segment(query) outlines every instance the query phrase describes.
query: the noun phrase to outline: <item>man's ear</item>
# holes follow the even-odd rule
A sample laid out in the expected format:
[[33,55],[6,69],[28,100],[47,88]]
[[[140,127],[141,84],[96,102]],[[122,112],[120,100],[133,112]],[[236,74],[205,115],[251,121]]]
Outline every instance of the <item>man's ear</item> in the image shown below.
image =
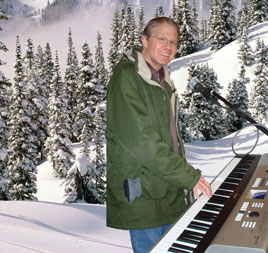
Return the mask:
[[148,43],[148,39],[150,38],[146,37],[148,36],[142,35],[142,40],[141,38],[142,45],[145,49],[146,48]]

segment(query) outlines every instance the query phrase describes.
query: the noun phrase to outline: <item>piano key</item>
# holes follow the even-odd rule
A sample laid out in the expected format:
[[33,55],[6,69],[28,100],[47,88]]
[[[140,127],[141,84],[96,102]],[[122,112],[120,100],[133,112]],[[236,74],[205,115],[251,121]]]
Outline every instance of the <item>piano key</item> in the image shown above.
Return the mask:
[[241,179],[229,178],[230,177],[226,178],[225,182],[228,183],[239,184],[241,181]]
[[215,203],[224,205],[228,199],[228,198],[218,196],[214,195],[209,199],[208,203]]
[[194,252],[194,250],[195,248],[188,246],[178,243],[173,243],[171,247],[173,249],[177,249],[188,250],[190,252]]
[[180,249],[169,248],[168,252],[179,253],[188,253],[191,251],[187,251]]
[[[209,228],[209,225],[208,227],[196,225],[192,223],[190,223],[187,228],[190,228],[202,231],[206,232]],[[207,225],[205,224],[203,223],[203,225]],[[202,224],[201,222],[200,224]]]
[[230,172],[229,178],[241,178],[242,179],[243,178],[245,174],[233,172],[231,174]]
[[232,192],[219,189],[213,194],[216,195],[214,194],[221,196],[230,197],[232,194]]
[[232,184],[226,183],[222,183],[220,187],[218,188],[221,189],[225,189],[230,191],[234,191],[237,186]]
[[215,205],[211,203],[209,204],[210,203],[206,204],[205,204],[203,208],[203,210],[207,210],[212,212],[219,213],[222,209],[222,207],[218,205]]
[[190,231],[186,229],[186,230],[183,231],[181,235],[182,236],[186,238],[193,239],[191,240],[199,241],[203,238],[204,234],[191,231]]

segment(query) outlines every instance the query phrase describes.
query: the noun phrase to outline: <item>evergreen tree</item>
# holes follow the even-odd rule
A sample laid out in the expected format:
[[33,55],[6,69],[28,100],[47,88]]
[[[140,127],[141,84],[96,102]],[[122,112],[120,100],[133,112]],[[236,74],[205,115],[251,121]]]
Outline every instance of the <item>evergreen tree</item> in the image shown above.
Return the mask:
[[[247,112],[248,110],[248,104],[249,102],[247,88],[247,84],[249,83],[249,79],[245,77],[245,68],[243,64],[241,66],[241,70],[238,79],[235,79],[228,85],[226,99],[231,103],[237,107],[240,111]],[[239,130],[245,125],[245,121],[239,117],[236,112],[227,107],[226,112],[226,120],[228,131],[229,133]]]
[[131,6],[132,5],[128,4],[127,7],[126,13],[122,21],[122,28],[121,26],[122,31],[120,35],[120,45],[119,50],[120,54],[130,51],[133,49],[135,40],[135,32],[136,28],[134,11]]
[[108,61],[109,69],[108,74],[109,78],[110,78],[112,74],[115,67],[119,61],[120,57],[119,50],[120,44],[119,42],[120,38],[119,36],[120,32],[120,28],[119,15],[117,9],[114,14],[112,23],[111,27],[112,35],[110,39],[110,48],[108,54]]
[[182,0],[182,11],[181,9],[182,15],[182,19],[181,32],[179,42],[178,51],[177,56],[184,56],[188,54],[190,54],[196,51],[197,50],[198,40],[196,36],[196,32],[198,29],[195,24],[192,15],[190,11],[189,0]]
[[250,0],[250,7],[249,16],[250,16],[249,20],[249,24],[250,26],[258,24],[268,20],[268,5],[267,0]]
[[254,119],[259,123],[264,123],[267,121],[268,99],[268,82],[267,53],[267,49],[263,41],[258,43],[260,44],[259,45],[257,49],[255,61],[256,61],[256,66],[254,70],[254,75],[255,77],[253,81],[253,84],[250,95],[250,101],[249,103],[250,111]]
[[[67,91],[66,96],[67,102],[68,100],[67,109],[69,114],[69,118],[71,122],[71,127],[73,128],[74,126],[75,121],[75,117],[77,114],[77,94],[79,79],[79,69],[77,56],[73,43],[71,30],[69,27],[68,38],[68,46],[67,63],[65,73],[64,81]],[[77,141],[76,135],[77,136],[78,136],[78,132],[77,134],[74,129],[72,129],[72,133],[71,140],[73,142]]]
[[189,117],[188,116],[188,111],[184,106],[183,102],[178,98],[178,116],[181,135],[184,142],[192,142],[192,138],[190,133],[188,129],[189,129],[188,126]]
[[96,111],[96,115],[94,121],[95,126],[96,126],[94,134],[93,143],[93,152],[95,152],[95,156],[92,162],[91,170],[91,179],[88,183],[88,188],[91,189],[95,189],[97,194],[97,202],[100,203],[104,203],[106,198],[106,185],[105,187],[106,182],[105,175],[106,167],[104,151],[105,131],[105,108],[104,104],[100,105],[99,105]]
[[250,45],[249,46],[248,37],[248,30],[246,27],[243,29],[243,33],[239,41],[240,41],[240,47],[238,51],[238,57],[243,65],[247,66],[251,66],[254,62],[254,58],[253,51]]
[[[208,101],[198,92],[193,91],[192,95],[192,99],[189,108],[189,130],[193,139],[200,140],[211,140],[220,138],[226,135],[227,133],[226,127],[224,119],[224,114],[222,108],[217,105],[211,103],[211,101]],[[204,65],[197,68],[200,68],[194,73],[198,73],[197,77],[200,81],[205,87],[210,87],[217,92],[221,87],[217,81],[217,77],[213,69],[209,68],[208,65]],[[198,124],[195,123],[198,122]]]
[[33,84],[30,94],[31,93],[33,97],[32,101],[35,107],[35,112],[36,116],[35,118],[37,126],[38,149],[38,159],[40,160],[45,157],[45,151],[44,147],[46,139],[48,135],[48,101],[49,91],[47,90],[48,86],[46,82],[47,80],[46,73],[44,70],[45,60],[45,56],[43,51],[40,45],[39,45],[33,59],[34,65],[30,72],[27,73],[29,74],[28,78]]
[[[10,87],[11,85],[9,81],[1,71],[0,72],[0,127],[0,200],[5,200],[9,199],[9,195],[7,183],[7,163],[8,159],[7,154],[7,150],[9,134],[8,125],[8,120],[10,117],[10,113],[8,109],[10,102]],[[8,50],[4,43],[0,41],[0,51],[6,52]],[[7,20],[8,16],[0,10],[0,20]],[[6,63],[0,59],[0,67]],[[1,26],[0,29],[1,31]]]
[[241,39],[244,33],[244,29],[248,30],[249,26],[249,9],[247,4],[243,2],[241,10],[238,13],[237,31],[237,36],[239,40]]
[[142,45],[141,40],[143,32],[145,25],[144,12],[143,5],[140,5],[139,13],[138,22],[137,30],[134,44],[134,47],[140,50],[142,49]]
[[207,39],[208,41],[209,35],[207,20],[202,20],[201,24],[201,28],[200,33],[201,33],[200,36],[200,40],[201,42],[205,42]]
[[172,13],[172,19],[177,23],[180,28],[181,28],[183,21],[182,23],[183,13],[183,1],[185,0],[177,0],[177,3],[173,2]]
[[236,39],[236,35],[237,29],[235,17],[234,13],[235,7],[232,0],[224,0],[222,1],[214,0],[212,1],[210,23],[209,21],[210,28],[211,50],[217,50],[223,47]]
[[97,101],[97,97],[95,93],[95,84],[93,77],[95,70],[89,46],[87,42],[84,42],[82,46],[82,56],[79,81],[80,80],[78,87],[77,106],[78,111],[75,120],[75,132],[79,134],[77,137],[81,142],[81,136],[82,130],[85,125],[88,125],[93,132],[94,127],[93,124],[94,113],[96,106]]
[[161,17],[165,16],[164,10],[162,5],[162,1],[160,1],[160,3],[158,7],[158,13],[159,17]]
[[98,31],[97,38],[97,43],[95,55],[95,71],[93,75],[95,84],[96,86],[95,88],[96,94],[98,98],[98,102],[100,103],[105,100],[106,93],[107,77],[107,71],[105,68],[105,63],[103,53],[102,42],[102,38],[100,33]]
[[79,153],[76,157],[76,161],[68,172],[68,177],[66,181],[65,188],[65,202],[71,203],[79,201],[85,201],[89,203],[97,203],[95,196],[96,194],[93,195],[91,191],[87,187],[87,183],[90,177],[89,170],[90,172],[90,148],[89,133],[86,123],[83,128],[81,137],[82,141],[82,147]]
[[55,57],[55,62],[53,70],[53,78],[51,84],[51,94],[49,98],[49,136],[46,142],[46,148],[48,152],[48,158],[52,164],[54,169],[59,177],[65,178],[69,169],[71,168],[73,162],[74,156],[70,139],[71,137],[71,123],[69,117],[68,107],[67,103],[68,101],[66,98],[68,92],[67,89],[63,83],[60,73],[59,61],[57,51]]
[[193,28],[194,34],[198,44],[200,40],[199,38],[200,30],[198,26],[199,26],[198,17],[198,12],[196,6],[196,2],[197,1],[193,0],[192,12]]
[[[33,200],[37,198],[33,196],[37,191],[36,181],[37,165],[37,138],[35,134],[36,130],[36,125],[32,120],[34,110],[33,105],[30,99],[30,95],[27,89],[27,84],[25,81],[25,70],[22,63],[21,50],[19,39],[17,36],[16,43],[16,61],[14,67],[15,76],[14,77],[14,84],[11,99],[10,112],[11,112],[9,124],[10,134],[8,150],[8,183],[11,199],[18,200],[27,200],[25,199]],[[28,67],[32,63],[28,62]],[[32,55],[30,51],[28,55]]]

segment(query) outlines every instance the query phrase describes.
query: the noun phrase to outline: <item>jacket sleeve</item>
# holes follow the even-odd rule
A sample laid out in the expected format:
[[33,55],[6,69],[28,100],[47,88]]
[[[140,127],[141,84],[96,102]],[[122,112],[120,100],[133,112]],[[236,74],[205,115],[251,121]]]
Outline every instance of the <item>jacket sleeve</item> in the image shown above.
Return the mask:
[[196,185],[200,177],[200,171],[194,168],[182,157],[174,152],[167,143],[163,142],[161,137],[149,123],[148,116],[148,110],[143,98],[139,85],[144,85],[140,80],[136,73],[132,70],[125,69],[114,76],[108,86],[107,101],[107,114],[109,114],[109,127],[111,127],[114,135],[122,147],[135,159],[139,162],[144,169],[149,170],[150,174],[156,176],[160,179],[178,188],[182,188],[190,190]]

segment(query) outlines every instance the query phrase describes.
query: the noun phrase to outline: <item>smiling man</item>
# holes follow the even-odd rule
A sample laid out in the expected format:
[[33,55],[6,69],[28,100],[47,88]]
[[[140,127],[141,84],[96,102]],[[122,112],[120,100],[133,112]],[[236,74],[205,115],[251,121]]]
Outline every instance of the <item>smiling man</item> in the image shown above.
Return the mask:
[[171,225],[185,210],[190,202],[189,198],[191,190],[198,199],[198,190],[207,196],[211,196],[211,188],[201,175],[200,170],[194,168],[186,161],[183,143],[180,134],[177,119],[177,99],[174,86],[171,80],[166,66],[173,58],[177,51],[177,45],[180,33],[179,28],[175,22],[165,16],[150,20],[144,30],[142,40],[143,47],[142,52],[134,51],[130,54],[124,55],[115,69],[108,86],[107,97],[107,225],[114,228],[130,230],[130,237],[134,253],[146,253]]

